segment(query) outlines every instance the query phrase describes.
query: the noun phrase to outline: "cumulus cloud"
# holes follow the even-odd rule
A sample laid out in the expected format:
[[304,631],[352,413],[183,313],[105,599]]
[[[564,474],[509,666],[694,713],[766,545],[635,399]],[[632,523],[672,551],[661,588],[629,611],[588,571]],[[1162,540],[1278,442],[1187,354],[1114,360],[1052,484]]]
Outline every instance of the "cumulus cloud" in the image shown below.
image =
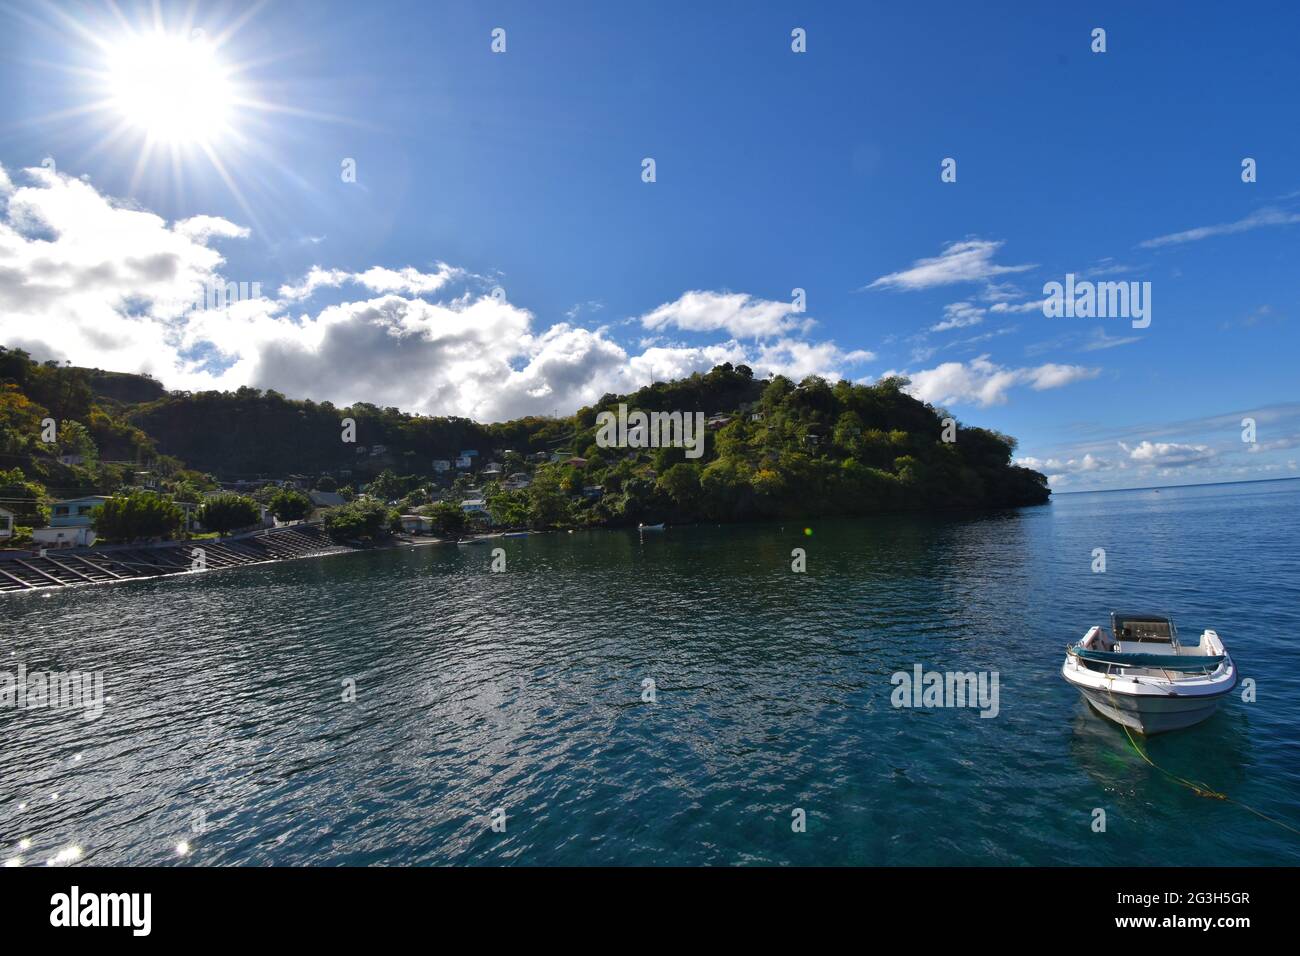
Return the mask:
[[1207,445],[1158,442],[1144,440],[1139,444],[1131,447],[1123,442],[1118,443],[1132,461],[1140,465],[1173,468],[1206,463],[1216,457],[1216,451]]
[[284,300],[299,301],[309,298],[320,288],[336,288],[348,283],[360,285],[372,292],[394,292],[409,295],[421,295],[436,292],[451,282],[464,277],[467,273],[440,261],[434,273],[424,273],[412,267],[394,270],[376,266],[359,273],[338,269],[325,269],[314,265],[299,283],[281,285],[279,296]]
[[1043,459],[1030,456],[1015,459],[1013,463],[1044,472],[1067,473],[1084,473],[1108,470],[1117,467],[1115,462],[1087,453],[1081,457],[1068,459],[1052,458]]
[[[208,243],[248,239],[248,229],[217,217],[195,216],[170,225],[161,217],[115,204],[84,182],[39,169],[24,171],[29,184],[15,187],[0,167],[9,191],[0,213],[0,342],[44,358],[68,359],[77,364],[153,374],[169,387],[193,390],[256,386],[342,405],[362,401],[430,414],[459,415],[487,421],[576,409],[605,395],[708,369],[721,362],[749,364],[760,377],[774,372],[798,379],[815,373],[833,379],[874,358],[871,353],[779,334],[798,326],[788,305],[737,294],[691,292],[651,313],[655,326],[731,333],[725,342],[699,346],[646,342],[633,354],[602,329],[590,330],[566,321],[543,327],[531,311],[490,295],[463,294],[441,302],[425,298],[469,274],[442,262],[431,272],[378,266],[357,272],[314,266],[300,281],[286,284],[275,298],[257,295],[214,308],[195,308],[196,289],[225,283],[223,254]],[[306,301],[318,289],[346,286],[368,291],[361,299],[306,309]]]
[[238,234],[239,227],[214,217],[186,220],[172,226],[155,214],[114,205],[84,182],[38,168],[24,171],[29,184],[12,187],[0,226],[0,339],[13,346],[28,347],[46,357],[155,373],[171,372],[160,358],[174,337],[175,325],[194,300],[196,290],[213,279],[224,260],[219,252],[205,244],[214,237]]
[[1020,272],[1035,268],[1035,264],[1008,266],[993,263],[993,257],[1004,243],[999,241],[973,239],[951,243],[945,247],[939,256],[917,260],[911,268],[879,277],[865,288],[889,288],[906,291],[913,291],[951,284],[986,280],[998,275]]
[[782,335],[809,324],[809,320],[802,320],[794,310],[793,303],[755,298],[745,294],[695,290],[686,292],[673,302],[665,303],[639,317],[644,328],[655,330],[671,327],[682,331],[705,332],[722,331],[736,339],[754,339]]
[[1026,385],[1038,391],[1061,387],[1071,383],[1095,377],[1100,370],[1081,366],[1049,364],[1033,367],[1009,368],[994,364],[985,354],[967,362],[945,362],[934,368],[917,372],[886,372],[885,376],[902,373],[910,379],[909,393],[924,401],[941,405],[967,403],[985,406],[1005,404],[1011,388]]
[[1253,230],[1262,227],[1300,223],[1300,213],[1288,212],[1274,208],[1265,208],[1234,222],[1199,227],[1160,236],[1138,243],[1141,248],[1153,248],[1195,241],[1216,236],[1234,234]]
[[249,238],[250,230],[218,217],[200,215],[178,221],[173,227],[173,231],[198,243],[204,243],[213,238]]

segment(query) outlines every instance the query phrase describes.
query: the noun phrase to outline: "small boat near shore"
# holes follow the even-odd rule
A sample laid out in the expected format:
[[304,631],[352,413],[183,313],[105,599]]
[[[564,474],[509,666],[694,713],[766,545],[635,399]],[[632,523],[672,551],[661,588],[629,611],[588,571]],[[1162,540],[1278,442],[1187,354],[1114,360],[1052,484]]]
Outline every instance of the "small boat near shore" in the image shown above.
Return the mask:
[[643,523],[638,525],[638,531],[661,531],[665,530],[665,524],[661,523],[649,525]]
[[1110,634],[1102,626],[1093,626],[1082,639],[1068,646],[1061,674],[1104,717],[1147,735],[1189,727],[1212,716],[1220,700],[1237,686],[1237,669],[1216,631],[1206,629],[1195,643],[1180,641],[1172,618],[1157,615],[1112,612]]

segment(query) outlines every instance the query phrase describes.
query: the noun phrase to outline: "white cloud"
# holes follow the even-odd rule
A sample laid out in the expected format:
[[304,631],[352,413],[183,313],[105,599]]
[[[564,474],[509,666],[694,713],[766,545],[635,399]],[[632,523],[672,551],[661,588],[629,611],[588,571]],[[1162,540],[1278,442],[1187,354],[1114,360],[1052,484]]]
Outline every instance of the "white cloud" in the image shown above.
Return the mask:
[[373,292],[394,292],[409,295],[421,295],[436,292],[450,282],[464,277],[466,272],[439,261],[435,273],[423,273],[412,267],[394,270],[376,266],[358,274],[338,269],[327,270],[314,265],[299,283],[281,285],[278,295],[287,300],[300,301],[310,297],[319,289],[339,287],[347,283],[358,284]]
[[1102,327],[1098,326],[1094,330],[1089,341],[1081,347],[1081,351],[1094,351],[1107,349],[1135,343],[1141,340],[1141,336],[1113,337],[1107,335]]
[[984,406],[1005,404],[1010,388],[1027,385],[1036,390],[1052,389],[1096,376],[1100,370],[1068,365],[1047,364],[1035,367],[1009,368],[994,364],[985,354],[968,362],[945,362],[934,368],[917,372],[887,372],[883,375],[904,374],[910,379],[909,393],[924,401],[941,405],[968,403]]
[[1117,443],[1129,456],[1130,460],[1140,465],[1167,468],[1201,464],[1212,460],[1216,455],[1215,450],[1206,445],[1143,441],[1132,448],[1123,442]]
[[737,339],[754,339],[782,335],[809,324],[794,311],[792,303],[754,298],[746,294],[694,290],[686,292],[673,302],[665,303],[639,317],[644,328],[655,330],[671,327],[684,331],[703,332],[723,331]]
[[212,238],[249,238],[250,230],[218,217],[199,215],[175,223],[172,230],[199,243],[203,243]]
[[1100,373],[1100,369],[1094,368],[1090,369],[1082,366],[1048,363],[1034,368],[1019,369],[1024,381],[1029,383],[1033,389],[1039,391],[1052,389],[1095,377]]
[[29,183],[12,189],[0,223],[0,340],[11,346],[30,348],[48,358],[68,358],[86,364],[163,374],[173,371],[165,357],[173,352],[176,326],[202,284],[212,281],[224,260],[220,253],[204,244],[212,237],[238,235],[239,227],[214,217],[186,220],[171,227],[160,216],[112,204],[85,182],[38,168],[24,171]]
[[[205,242],[248,237],[248,229],[214,217],[196,216],[171,225],[156,215],[115,205],[85,182],[33,169],[30,184],[13,190],[0,213],[0,342],[44,358],[70,359],[74,364],[153,374],[171,389],[230,389],[250,385],[344,405],[361,400],[411,411],[491,421],[553,411],[569,412],[610,392],[624,392],[727,362],[749,364],[759,376],[777,372],[797,379],[816,373],[832,379],[875,357],[869,352],[783,336],[745,345],[739,339],[788,329],[789,305],[732,294],[686,293],[678,313],[663,313],[660,324],[732,331],[728,341],[704,346],[646,343],[633,355],[601,329],[590,330],[562,322],[540,329],[531,311],[487,295],[464,294],[438,303],[421,297],[468,273],[441,262],[434,273],[376,267],[358,273],[315,266],[277,299],[260,296],[207,310],[192,308],[196,289],[210,283],[225,283],[223,255]],[[300,304],[317,289],[348,284],[378,294],[310,310]]]
[[1062,459],[1056,458],[1042,459],[1030,456],[1015,459],[1013,463],[1039,471],[1059,473],[1051,477],[1062,478],[1061,473],[1084,473],[1108,470],[1116,467],[1114,462],[1088,453],[1079,458]]
[[1300,223],[1300,213],[1285,212],[1275,208],[1264,208],[1242,219],[1232,222],[1194,228],[1179,232],[1160,236],[1138,243],[1141,248],[1153,248],[1195,241],[1216,236],[1240,233],[1267,226],[1284,225]]
[[993,263],[992,258],[1004,242],[974,239],[951,243],[945,247],[939,256],[916,261],[911,268],[883,276],[870,283],[866,288],[891,288],[908,291],[920,290],[950,284],[984,280],[998,275],[1020,272],[1035,268],[1034,264],[1004,266]]
[[1043,310],[1043,300],[1030,300],[1025,302],[1015,303],[1000,301],[991,305],[989,311],[1001,314],[1037,312]]
[[985,314],[985,310],[968,302],[963,301],[946,305],[944,309],[945,320],[929,328],[931,332],[939,332],[976,325],[982,322]]

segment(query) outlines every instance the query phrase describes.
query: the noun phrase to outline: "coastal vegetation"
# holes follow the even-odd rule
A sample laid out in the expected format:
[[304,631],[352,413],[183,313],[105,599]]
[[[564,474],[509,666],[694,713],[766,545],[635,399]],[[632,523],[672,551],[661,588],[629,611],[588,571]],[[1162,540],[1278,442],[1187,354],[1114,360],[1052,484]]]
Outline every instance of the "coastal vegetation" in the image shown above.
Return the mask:
[[372,542],[381,538],[391,529],[396,514],[376,500],[355,501],[326,511],[323,517],[323,527],[333,540],[344,542]]
[[260,521],[261,511],[257,501],[245,496],[236,494],[219,494],[206,499],[198,510],[198,519],[205,528],[223,535],[255,525]]
[[[531,417],[487,425],[456,417],[430,417],[362,403],[341,407],[250,388],[227,392],[168,392],[150,378],[35,362],[21,350],[0,351],[0,478],[0,496],[21,525],[41,526],[53,499],[98,493],[124,499],[97,517],[115,538],[137,526],[168,536],[179,531],[141,492],[196,505],[204,528],[222,533],[255,524],[262,505],[283,522],[318,514],[336,540],[374,540],[396,527],[401,515],[422,516],[432,534],[452,535],[487,526],[541,529],[667,521],[674,523],[869,514],[884,511],[1011,507],[1045,502],[1050,494],[1043,474],[1013,464],[1014,438],[964,423],[908,394],[906,379],[890,377],[869,385],[815,378],[756,377],[747,366],[726,364],[679,380],[654,383],[628,395],[609,395],[567,417]],[[612,447],[602,439],[596,418],[623,405],[634,411],[708,416],[702,447]],[[323,513],[305,490],[333,498]],[[356,441],[347,441],[343,420],[351,418]],[[57,421],[55,441],[42,427]]]
[[175,537],[180,531],[184,518],[183,512],[170,497],[147,491],[134,491],[110,497],[92,511],[92,523],[97,535],[110,543],[128,542],[145,539]]

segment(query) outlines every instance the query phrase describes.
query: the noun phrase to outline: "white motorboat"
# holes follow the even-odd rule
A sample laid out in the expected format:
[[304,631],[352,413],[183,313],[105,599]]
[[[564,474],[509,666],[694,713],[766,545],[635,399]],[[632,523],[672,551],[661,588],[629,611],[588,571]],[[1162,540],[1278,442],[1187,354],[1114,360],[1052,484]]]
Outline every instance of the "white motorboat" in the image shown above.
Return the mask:
[[665,523],[651,524],[646,524],[642,523],[638,525],[638,531],[661,531],[665,529]]
[[1156,615],[1111,613],[1112,632],[1094,625],[1080,641],[1068,646],[1061,674],[1101,715],[1146,735],[1190,727],[1212,716],[1220,700],[1234,689],[1239,679],[1234,663],[1216,632],[1206,629],[1195,644],[1181,641],[1171,618]]

